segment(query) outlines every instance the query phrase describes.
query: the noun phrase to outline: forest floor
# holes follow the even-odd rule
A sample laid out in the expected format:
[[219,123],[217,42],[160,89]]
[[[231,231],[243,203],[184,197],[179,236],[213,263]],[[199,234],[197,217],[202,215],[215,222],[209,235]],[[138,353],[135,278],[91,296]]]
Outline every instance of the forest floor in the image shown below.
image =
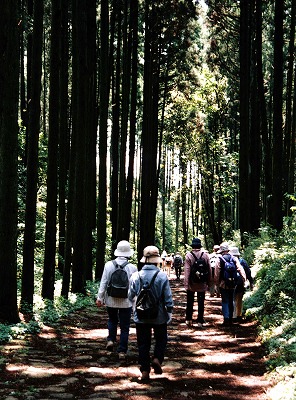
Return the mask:
[[205,310],[206,325],[202,329],[186,327],[184,319],[186,298],[182,280],[178,283],[173,275],[170,279],[175,305],[172,323],[169,327],[169,339],[162,375],[151,374],[151,380],[146,384],[138,380],[140,374],[137,362],[137,349],[134,322],[131,326],[128,356],[126,361],[119,361],[116,353],[111,353],[106,350],[107,316],[104,308],[99,309],[95,306],[74,313],[53,326],[45,326],[39,334],[12,341],[0,347],[0,357],[6,361],[0,367],[0,400],[24,399],[28,400],[77,399],[81,400],[92,399],[148,400],[157,398],[171,400],[209,399],[220,400],[267,400],[266,392],[271,383],[265,378],[264,349],[258,340],[256,322],[248,321],[226,328],[222,326],[221,299],[206,297]]

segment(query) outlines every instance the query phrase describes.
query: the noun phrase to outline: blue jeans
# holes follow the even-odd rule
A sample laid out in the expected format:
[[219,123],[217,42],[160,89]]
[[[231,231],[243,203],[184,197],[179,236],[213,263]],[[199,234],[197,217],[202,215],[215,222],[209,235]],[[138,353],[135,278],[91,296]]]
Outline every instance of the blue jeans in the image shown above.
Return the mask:
[[[204,308],[205,296],[205,292],[197,292],[198,313],[197,323],[204,323]],[[186,314],[186,320],[191,321],[192,319],[193,314],[194,298],[195,292],[188,290],[187,291],[187,295]]]
[[155,344],[153,354],[153,358],[157,358],[162,365],[168,338],[167,335],[167,324],[154,324],[136,323],[137,340],[139,355],[140,372],[146,371],[150,373],[150,351],[152,339],[152,329],[154,333]]
[[108,328],[109,334],[106,340],[116,342],[117,330],[117,326],[119,321],[120,333],[120,338],[118,347],[116,352],[122,352],[126,353],[128,348],[128,341],[130,324],[132,309],[132,307],[128,308],[117,308],[107,307],[108,317],[109,315],[108,324]]
[[231,320],[233,316],[234,302],[234,289],[230,289],[220,288],[220,290],[222,301],[222,313],[224,317],[224,319],[229,319]]

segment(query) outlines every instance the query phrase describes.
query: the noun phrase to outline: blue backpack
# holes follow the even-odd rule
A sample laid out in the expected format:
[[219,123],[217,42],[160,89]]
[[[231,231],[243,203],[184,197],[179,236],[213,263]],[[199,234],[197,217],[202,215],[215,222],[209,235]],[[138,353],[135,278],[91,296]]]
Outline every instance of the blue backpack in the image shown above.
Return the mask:
[[224,280],[226,288],[229,289],[233,289],[237,286],[239,275],[236,265],[235,261],[231,255],[230,254],[226,254],[226,255],[222,257],[225,263],[224,264],[221,269],[222,275],[222,280]]

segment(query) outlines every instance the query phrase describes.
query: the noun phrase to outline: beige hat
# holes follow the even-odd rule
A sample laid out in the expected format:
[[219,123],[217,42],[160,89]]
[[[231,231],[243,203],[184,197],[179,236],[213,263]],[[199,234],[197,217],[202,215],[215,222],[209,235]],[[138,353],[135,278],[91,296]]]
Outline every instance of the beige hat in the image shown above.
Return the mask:
[[126,257],[130,257],[133,255],[134,251],[131,249],[129,241],[123,240],[117,244],[117,247],[115,251],[114,250],[114,255],[118,257],[119,256]]
[[228,252],[229,250],[229,246],[227,242],[222,242],[224,243],[221,243],[218,251],[217,252],[217,253]]
[[155,246],[148,246],[144,248],[143,252],[143,256],[140,261],[142,263],[160,263],[162,262],[162,258],[160,256],[158,248]]
[[235,256],[239,257],[240,255],[240,253],[238,247],[233,247],[230,249],[230,253],[234,256]]

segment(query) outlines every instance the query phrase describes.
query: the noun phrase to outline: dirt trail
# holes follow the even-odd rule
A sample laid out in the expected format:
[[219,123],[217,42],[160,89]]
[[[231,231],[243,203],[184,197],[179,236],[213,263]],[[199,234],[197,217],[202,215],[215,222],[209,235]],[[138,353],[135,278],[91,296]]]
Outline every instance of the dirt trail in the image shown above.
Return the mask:
[[207,324],[203,329],[189,328],[184,324],[185,302],[185,294],[182,282],[176,282],[173,275],[171,282],[175,304],[172,324],[169,329],[169,341],[163,368],[163,375],[155,375],[151,372],[151,381],[147,384],[138,382],[139,370],[137,363],[137,352],[134,323],[132,324],[128,357],[126,361],[120,363],[115,353],[111,354],[105,350],[107,328],[105,309],[98,310],[95,305],[90,309],[77,312],[53,327],[46,326],[39,335],[13,341],[0,348],[0,357],[6,358],[6,365],[0,369],[0,400],[24,399],[28,400],[47,399],[96,399],[145,400],[154,399],[183,400],[187,399],[242,400],[267,400],[265,393],[269,385],[264,377],[265,369],[263,361],[264,353],[260,342],[256,340],[256,323],[247,322],[227,328],[222,327],[221,299],[206,297],[205,316]]

